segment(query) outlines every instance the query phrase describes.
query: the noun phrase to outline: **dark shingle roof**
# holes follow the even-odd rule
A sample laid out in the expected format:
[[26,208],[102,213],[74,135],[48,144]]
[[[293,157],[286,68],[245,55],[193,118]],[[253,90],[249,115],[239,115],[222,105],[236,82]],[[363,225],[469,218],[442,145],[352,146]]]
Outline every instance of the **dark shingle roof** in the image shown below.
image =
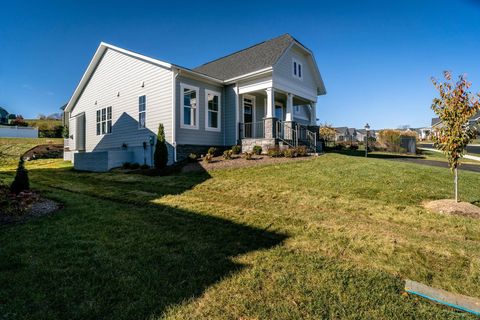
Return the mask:
[[207,63],[193,69],[195,71],[223,80],[229,79],[246,74],[273,66],[278,60],[289,46],[295,41],[293,37],[287,33],[276,38],[262,42],[250,47],[226,56]]
[[433,126],[440,122],[440,118],[436,117],[438,118],[432,118],[431,121],[431,126]]

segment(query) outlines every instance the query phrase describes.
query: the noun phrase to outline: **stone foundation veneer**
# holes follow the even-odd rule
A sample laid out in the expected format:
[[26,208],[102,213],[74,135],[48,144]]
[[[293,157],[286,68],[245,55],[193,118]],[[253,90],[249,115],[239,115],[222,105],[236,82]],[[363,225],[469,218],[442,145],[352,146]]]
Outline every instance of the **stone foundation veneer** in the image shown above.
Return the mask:
[[276,128],[277,118],[265,118],[264,121],[264,137],[267,139],[271,139],[275,138],[276,135],[275,134]]
[[262,153],[266,154],[269,148],[275,147],[276,143],[276,140],[272,138],[248,138],[246,139],[242,139],[242,152],[251,152],[253,151],[253,147],[257,145],[262,147]]

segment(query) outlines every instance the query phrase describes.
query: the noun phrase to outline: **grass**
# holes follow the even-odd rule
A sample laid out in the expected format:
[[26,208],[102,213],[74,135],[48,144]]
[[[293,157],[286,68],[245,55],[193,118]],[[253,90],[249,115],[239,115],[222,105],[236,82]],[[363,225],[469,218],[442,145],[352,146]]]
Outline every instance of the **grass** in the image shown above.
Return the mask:
[[20,156],[30,149],[38,145],[43,144],[54,143],[59,144],[57,143],[63,144],[63,139],[53,138],[0,138],[0,167],[4,166],[15,165],[18,161]]
[[[421,201],[451,197],[452,177],[448,169],[338,154],[328,154],[309,161],[161,177],[148,177],[116,173],[95,174],[74,172],[67,163],[56,160],[38,160],[29,164],[31,180],[35,188],[64,204],[63,209],[55,215],[19,225],[0,228],[0,317],[16,319],[104,318],[115,319],[147,318],[190,319],[208,318],[223,319],[317,319],[321,318],[418,319],[464,319],[473,317],[402,293],[404,277],[458,293],[480,297],[480,220],[429,213],[421,207]],[[461,171],[460,176],[460,193],[463,200],[479,204],[478,173]],[[2,169],[0,180],[11,181],[13,173],[10,169]]]

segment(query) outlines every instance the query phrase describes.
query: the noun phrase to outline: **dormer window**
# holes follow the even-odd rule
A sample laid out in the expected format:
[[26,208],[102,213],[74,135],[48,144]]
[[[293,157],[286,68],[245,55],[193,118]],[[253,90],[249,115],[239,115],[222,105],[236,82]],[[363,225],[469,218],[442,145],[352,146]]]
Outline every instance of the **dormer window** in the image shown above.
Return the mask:
[[295,59],[292,60],[293,73],[293,77],[299,79],[303,79],[303,70],[302,63]]

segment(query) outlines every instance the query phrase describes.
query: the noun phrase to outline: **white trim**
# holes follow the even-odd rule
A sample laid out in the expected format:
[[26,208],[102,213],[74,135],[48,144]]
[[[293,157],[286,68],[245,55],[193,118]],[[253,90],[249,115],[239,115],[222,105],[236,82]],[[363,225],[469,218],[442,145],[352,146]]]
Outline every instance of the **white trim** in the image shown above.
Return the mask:
[[[294,57],[292,57],[292,65],[291,63],[292,69],[292,77],[298,80],[304,81],[303,80],[303,75],[304,71],[303,69],[303,65],[299,60]],[[300,68],[297,67],[301,66],[300,67]],[[300,76],[299,74],[300,72]],[[296,73],[298,74],[295,74]]]
[[252,100],[252,122],[255,123],[256,121],[256,97],[252,95],[244,94],[242,96],[242,123],[245,123],[244,114],[244,99],[246,98]]
[[[222,115],[221,111],[222,107],[221,102],[222,101],[221,97],[221,93],[216,91],[205,89],[205,130],[208,131],[220,132],[221,130],[221,115]],[[208,112],[209,114],[208,105],[208,94],[217,95],[218,97],[218,101],[217,122],[218,126],[217,128],[211,127],[209,127],[208,120]]]
[[227,82],[232,82],[242,79],[240,80],[244,80],[247,78],[263,74],[263,73],[267,73],[273,70],[273,68],[272,67],[269,67],[255,71],[239,76],[229,79],[222,81],[227,84],[229,83]]
[[[180,120],[180,127],[184,129],[193,129],[198,130],[199,128],[199,113],[200,103],[199,88],[185,83],[180,83],[180,115],[181,113]],[[195,109],[196,115],[196,124],[194,125],[188,125],[184,124],[184,100],[183,96],[185,88],[195,90],[196,92],[196,111]]]
[[238,91],[239,93],[238,81],[235,85],[234,89],[235,95],[235,139],[235,144],[237,144],[239,139],[240,139],[239,134],[239,123],[240,125],[239,118],[240,108],[239,99],[240,97]]
[[[141,130],[147,129],[147,122],[146,124],[147,116],[147,98],[146,94],[142,94],[137,97],[137,105],[138,123],[138,129]],[[139,107],[140,101],[139,103],[139,98],[143,96],[145,96],[145,109],[143,112],[145,115],[145,120],[144,118],[145,123],[143,124],[146,126],[142,127],[140,125],[140,114]]]
[[172,102],[172,145],[174,150],[173,157],[173,161],[177,163],[177,156],[176,137],[176,101],[177,97],[176,92],[176,79],[178,74],[178,70],[176,69],[172,69],[172,96],[171,94]]

